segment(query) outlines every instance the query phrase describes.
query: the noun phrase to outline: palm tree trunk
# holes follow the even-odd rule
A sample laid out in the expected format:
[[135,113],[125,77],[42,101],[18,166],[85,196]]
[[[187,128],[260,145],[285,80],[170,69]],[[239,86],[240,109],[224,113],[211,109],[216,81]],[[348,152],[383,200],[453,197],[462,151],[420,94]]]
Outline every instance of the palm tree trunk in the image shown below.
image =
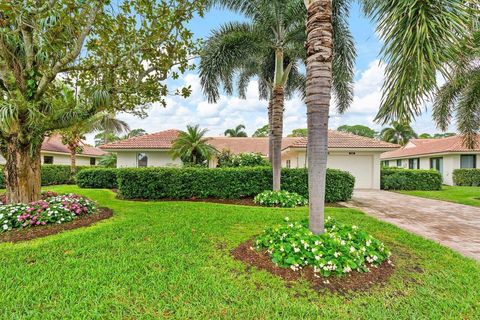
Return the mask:
[[331,96],[332,76],[333,44],[332,13],[332,0],[315,0],[310,2],[308,6],[307,31],[307,40],[306,45],[307,53],[306,72],[307,70],[306,96],[308,131],[309,135],[308,142],[308,173],[309,195],[309,226],[311,231],[316,234],[324,233],[324,216],[326,175],[328,151],[328,131],[329,109]]
[[268,153],[269,159],[270,164],[273,164],[273,127],[272,123],[273,113],[273,97],[270,97],[268,107],[268,134],[269,142],[268,140],[269,145],[269,149]]
[[72,146],[69,147],[70,151],[70,157],[71,165],[70,172],[71,170],[71,175],[72,179],[75,175],[76,173],[76,147]]
[[9,137],[6,142],[6,149],[4,155],[6,159],[6,164],[4,168],[4,172],[6,187],[6,197],[8,203],[29,203],[40,199],[41,189],[41,168],[40,145],[33,150],[30,149],[30,144],[24,144],[19,141],[17,137]]
[[284,86],[275,86],[273,90],[272,101],[272,158],[273,180],[273,190],[278,192],[281,188],[281,155],[282,147],[283,125],[284,101]]

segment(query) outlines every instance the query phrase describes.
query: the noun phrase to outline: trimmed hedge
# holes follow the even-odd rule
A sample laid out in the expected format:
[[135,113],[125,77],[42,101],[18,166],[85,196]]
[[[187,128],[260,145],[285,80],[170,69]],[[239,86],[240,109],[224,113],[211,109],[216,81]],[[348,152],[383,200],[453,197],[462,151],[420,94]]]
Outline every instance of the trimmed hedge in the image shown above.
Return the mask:
[[94,169],[89,169],[80,171],[77,175],[76,179],[78,187],[85,188],[99,188],[108,189],[117,188],[117,169],[111,168],[98,168]]
[[[69,165],[42,165],[41,170],[41,182],[42,186],[56,185],[65,184],[75,184],[75,179],[71,176],[70,167]],[[0,188],[5,188],[3,165],[0,169]],[[77,172],[81,172],[81,171],[92,167],[84,166],[77,166]]]
[[[221,168],[213,169],[191,168],[140,168],[118,169],[117,175],[118,181],[119,195],[126,199],[160,199],[164,198],[173,199],[205,198],[233,198],[252,197],[264,191],[272,189],[272,173],[270,167],[256,167],[252,168],[245,167],[241,168]],[[338,170],[328,169],[326,184],[326,202],[348,201],[352,196],[355,179],[350,173]],[[297,193],[308,198],[308,173],[306,169],[282,169],[282,190]]]
[[442,175],[436,170],[422,170],[400,169],[383,169],[381,173],[381,183],[382,189],[389,190],[440,190],[442,186]]
[[460,186],[480,186],[480,169],[455,169],[453,172],[453,180],[455,185]]

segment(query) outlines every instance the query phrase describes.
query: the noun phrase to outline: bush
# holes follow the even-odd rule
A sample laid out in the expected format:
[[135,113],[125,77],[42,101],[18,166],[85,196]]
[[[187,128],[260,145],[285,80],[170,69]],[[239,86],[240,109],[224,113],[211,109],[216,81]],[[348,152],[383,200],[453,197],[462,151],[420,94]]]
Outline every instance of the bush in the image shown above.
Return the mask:
[[108,189],[117,188],[117,169],[109,168],[96,168],[92,169],[88,169],[80,171],[77,175],[76,179],[78,187],[85,188],[97,188]]
[[256,250],[267,250],[272,260],[276,265],[296,271],[308,266],[312,266],[315,273],[327,277],[333,274],[340,275],[349,273],[352,271],[369,272],[369,265],[378,266],[389,258],[390,252],[384,244],[356,226],[349,226],[338,223],[333,219],[328,217],[325,224],[325,233],[315,236],[308,228],[308,222],[286,224],[265,230],[255,241]]
[[227,150],[221,152],[218,156],[218,167],[224,168],[231,167],[261,167],[270,166],[270,163],[259,153],[241,153],[237,155],[231,154],[231,152]]
[[453,172],[453,181],[455,185],[460,186],[480,186],[480,169],[455,169]]
[[[42,165],[41,170],[41,185],[44,186],[56,185],[65,184],[75,184],[75,179],[71,175],[70,165]],[[5,183],[4,176],[3,167],[2,165],[0,175],[0,188],[5,188]],[[87,168],[92,168],[87,166],[77,166],[77,173]]]
[[442,186],[442,176],[437,170],[419,170],[403,169],[389,170],[386,172],[388,170],[382,170],[382,187],[386,190],[440,190]]
[[[126,199],[160,199],[165,198],[174,199],[205,198],[235,198],[252,197],[264,191],[272,188],[272,172],[270,167],[245,167],[241,168],[220,168],[212,169],[190,168],[135,168],[117,169],[119,195]],[[329,169],[327,173],[326,188],[326,202],[348,201],[352,196],[355,179],[351,174],[338,170]],[[294,192],[304,197],[308,197],[308,174],[306,169],[283,169],[282,174],[282,190]]]
[[291,208],[299,206],[304,206],[308,204],[308,200],[304,197],[296,193],[292,193],[287,191],[265,191],[254,197],[254,202],[263,206],[274,207],[284,207]]
[[71,221],[80,216],[94,213],[97,209],[96,204],[92,201],[86,198],[76,195],[71,194],[67,195],[59,195],[52,193],[43,196],[43,200],[38,201],[28,204],[16,204],[0,205],[0,232],[6,231],[19,228],[26,228],[46,225],[55,223],[59,224]]

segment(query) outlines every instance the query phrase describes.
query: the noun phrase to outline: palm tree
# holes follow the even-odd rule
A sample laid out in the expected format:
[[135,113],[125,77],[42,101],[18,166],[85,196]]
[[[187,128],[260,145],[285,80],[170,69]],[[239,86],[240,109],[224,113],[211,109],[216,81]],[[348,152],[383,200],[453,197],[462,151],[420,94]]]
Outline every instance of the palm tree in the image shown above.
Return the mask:
[[142,136],[147,134],[147,133],[144,129],[140,128],[136,128],[138,129],[133,129],[128,132],[127,134],[122,137],[122,139],[128,139],[130,138]]
[[113,153],[110,153],[106,155],[101,157],[99,162],[98,165],[103,166],[109,168],[115,168],[117,164],[117,155]]
[[304,9],[296,0],[266,2],[259,0],[242,1],[226,0],[211,1],[222,8],[226,8],[249,17],[249,22],[227,24],[216,30],[208,40],[201,56],[200,71],[201,80],[204,91],[210,101],[215,102],[219,96],[219,87],[222,82],[227,94],[233,94],[232,79],[235,74],[240,73],[238,84],[246,86],[252,76],[259,76],[260,93],[268,96],[269,104],[270,144],[273,173],[273,190],[280,190],[281,152],[281,144],[283,132],[283,118],[285,94],[285,88],[293,68],[297,70],[297,63],[303,54],[302,45],[304,37],[304,26],[302,20],[297,17],[302,16]]
[[209,138],[206,138],[207,129],[200,129],[198,124],[194,126],[187,125],[187,131],[180,131],[177,139],[175,139],[172,145],[172,154],[174,159],[181,158],[184,164],[193,165],[204,165],[206,160],[210,160],[212,156],[219,152],[212,145],[208,144]]
[[[432,0],[415,1],[362,0],[365,12],[377,23],[377,30],[384,44],[382,54],[387,63],[382,103],[377,119],[387,123],[393,120],[400,120],[404,123],[409,123],[412,118],[421,112],[420,101],[435,87],[437,71],[445,71],[445,63],[454,60],[457,55],[452,48],[457,48],[461,38],[468,33],[469,20],[475,15],[465,2],[458,0],[436,1]],[[335,86],[335,78],[337,74],[335,67],[337,39],[332,38],[343,34],[335,26],[347,17],[349,1],[345,0],[333,0],[304,0],[307,10],[307,57],[306,68],[307,72],[306,97],[309,139],[308,144],[310,229],[316,234],[324,232],[324,206],[326,163],[328,151],[328,123],[330,95]],[[343,29],[347,26],[344,22]]]
[[418,136],[410,125],[405,123],[402,123],[395,121],[391,123],[391,127],[385,128],[381,130],[380,136],[381,140],[397,144],[404,145],[412,138],[417,138]]
[[[269,103],[270,153],[273,171],[273,190],[280,190],[281,150],[281,145],[283,133],[283,118],[285,94],[290,91],[298,90],[303,93],[305,83],[304,78],[299,71],[299,62],[304,60],[305,26],[304,18],[305,9],[299,0],[272,1],[254,0],[211,0],[210,4],[235,11],[247,17],[250,21],[242,23],[231,23],[223,26],[208,39],[200,65],[200,72],[203,89],[210,101],[215,102],[219,96],[219,88],[221,83],[228,94],[233,93],[233,77],[238,74],[238,84],[244,87],[254,75],[258,77],[261,97],[268,97]],[[352,65],[355,57],[352,38],[345,25],[343,32],[339,33],[338,44],[343,43],[343,50],[338,50],[336,81],[339,101],[345,106],[351,97],[352,68],[344,68]]]
[[236,137],[247,137],[247,133],[244,131],[245,127],[245,125],[241,124],[236,127],[232,129],[227,129],[224,133],[225,136]]
[[433,107],[433,118],[437,125],[442,131],[446,131],[451,123],[454,116],[458,131],[463,135],[465,144],[468,148],[472,148],[476,147],[477,141],[476,137],[480,127],[480,115],[478,111],[480,107],[480,29],[477,29],[471,42],[469,40],[462,48],[463,54],[459,62],[451,67],[451,72],[445,84],[440,87],[435,96]]
[[[80,121],[65,129],[59,131],[62,137],[62,141],[68,148],[70,152],[71,168],[71,173],[73,176],[76,172],[76,157],[77,153],[81,153],[83,151],[82,142],[85,138],[85,134],[95,131],[102,130],[110,132],[113,134],[113,132],[118,133],[128,131],[129,127],[127,123],[116,118],[114,113],[107,111],[103,111],[98,113],[97,113],[90,118]],[[81,98],[76,103],[81,103]]]

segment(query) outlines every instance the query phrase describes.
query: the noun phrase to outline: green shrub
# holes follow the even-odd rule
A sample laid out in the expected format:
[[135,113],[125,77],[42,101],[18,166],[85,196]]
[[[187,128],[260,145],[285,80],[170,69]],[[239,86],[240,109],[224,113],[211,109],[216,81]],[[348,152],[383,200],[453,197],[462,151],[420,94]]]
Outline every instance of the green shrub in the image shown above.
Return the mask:
[[389,258],[390,252],[384,244],[356,226],[343,225],[328,217],[325,223],[325,233],[315,236],[308,228],[308,222],[289,223],[286,217],[287,224],[267,229],[255,240],[255,246],[257,250],[267,250],[273,262],[278,266],[298,271],[305,267],[313,267],[314,273],[327,277],[333,274],[340,275],[347,274],[353,271],[368,272],[371,265],[378,266]]
[[453,172],[453,181],[455,185],[460,186],[480,186],[480,169],[455,169]]
[[387,170],[382,170],[382,187],[386,190],[440,190],[442,186],[442,176],[437,170],[417,170],[403,169],[397,170],[388,170],[388,172],[383,172]]
[[[71,176],[70,165],[42,165],[41,170],[41,182],[42,186],[56,185],[65,184],[75,184],[75,179]],[[0,188],[5,188],[5,184],[4,177],[3,167],[1,167],[0,178]],[[87,168],[92,168],[87,166],[81,166],[77,167],[77,173]]]
[[237,167],[251,167],[270,166],[270,163],[259,153],[241,153],[237,155],[232,154],[230,151],[226,150],[220,153],[218,157],[218,168]]
[[117,187],[117,169],[111,168],[94,168],[80,171],[77,175],[76,179],[78,187],[85,188],[94,188],[111,189]]
[[304,197],[296,193],[285,191],[265,191],[255,196],[254,201],[255,203],[263,206],[274,207],[284,207],[291,208],[299,206],[304,206],[308,204],[308,200]]
[[[117,175],[119,192],[120,196],[126,199],[158,199],[167,198],[174,199],[205,198],[233,198],[252,197],[264,191],[272,188],[272,172],[270,167],[243,167],[241,168],[218,168],[214,169],[192,168],[132,168],[118,169]],[[351,174],[338,170],[329,169],[327,173],[326,186],[326,202],[333,202],[349,200],[352,196],[355,179]],[[283,169],[282,174],[282,190],[294,192],[308,198],[307,169]]]

